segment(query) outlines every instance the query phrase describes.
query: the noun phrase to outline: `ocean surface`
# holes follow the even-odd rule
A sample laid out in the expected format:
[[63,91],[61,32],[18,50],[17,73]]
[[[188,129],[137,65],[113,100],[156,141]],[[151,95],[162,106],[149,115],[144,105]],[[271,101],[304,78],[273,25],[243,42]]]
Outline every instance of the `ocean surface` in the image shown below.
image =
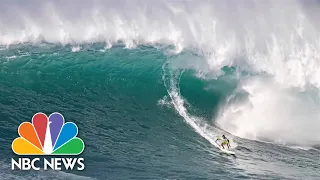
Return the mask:
[[[290,180],[301,179],[315,180],[320,178],[320,6],[317,1],[251,1],[247,0],[231,1],[83,1],[8,1],[4,0],[0,9],[0,179],[28,179],[37,180],[56,179],[60,180],[69,179],[159,179],[163,180],[188,179],[286,179]],[[33,115],[38,112],[49,114],[56,112],[63,114],[65,120],[76,123],[79,129],[78,136],[85,142],[85,151],[79,156],[85,159],[85,171],[55,171],[51,170],[25,171],[11,170],[11,158],[18,157],[11,150],[11,142],[19,136],[17,131],[20,124],[26,121],[30,122]],[[231,141],[231,150],[237,154],[233,156],[221,152],[214,140],[224,133]]]

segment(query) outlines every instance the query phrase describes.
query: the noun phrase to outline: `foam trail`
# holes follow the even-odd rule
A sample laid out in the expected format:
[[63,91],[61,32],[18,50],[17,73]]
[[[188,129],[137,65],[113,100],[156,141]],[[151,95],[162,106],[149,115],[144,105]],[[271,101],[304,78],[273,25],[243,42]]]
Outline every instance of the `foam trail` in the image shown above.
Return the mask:
[[[221,136],[221,133],[218,133],[218,130],[212,126],[207,123],[199,117],[193,116],[189,114],[185,106],[185,101],[181,95],[180,92],[179,88],[179,84],[180,78],[183,72],[177,71],[173,71],[167,68],[168,64],[164,64],[163,69],[164,73],[163,77],[164,85],[166,86],[168,94],[175,109],[179,114],[179,115],[183,117],[186,123],[192,127],[195,131],[196,132],[203,137],[213,145],[217,147],[219,147],[218,146],[215,141],[218,136]],[[233,141],[231,137],[229,137],[231,146],[231,150],[237,147],[237,144]]]

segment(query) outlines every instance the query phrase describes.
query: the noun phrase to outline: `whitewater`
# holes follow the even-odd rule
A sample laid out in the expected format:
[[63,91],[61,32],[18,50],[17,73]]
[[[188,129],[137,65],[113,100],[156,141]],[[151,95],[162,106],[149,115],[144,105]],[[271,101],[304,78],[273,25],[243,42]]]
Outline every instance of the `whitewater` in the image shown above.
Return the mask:
[[[115,1],[43,1],[17,2],[4,0],[0,8],[0,111],[1,123],[11,123],[0,127],[3,135],[0,142],[8,147],[20,122],[29,120],[37,111],[55,112],[60,111],[78,123],[84,140],[89,145],[84,155],[88,161],[88,170],[84,172],[41,172],[36,174],[36,179],[56,177],[63,179],[77,178],[144,179],[237,179],[318,179],[320,136],[320,21],[320,5],[318,1],[272,1],[245,0],[233,1],[165,1],[131,1],[127,0]],[[9,179],[31,179],[33,174],[13,173],[8,170],[6,157],[11,155],[10,149],[2,147],[0,173]],[[220,154],[215,139],[224,133],[231,141],[232,151],[236,152],[237,158]]]

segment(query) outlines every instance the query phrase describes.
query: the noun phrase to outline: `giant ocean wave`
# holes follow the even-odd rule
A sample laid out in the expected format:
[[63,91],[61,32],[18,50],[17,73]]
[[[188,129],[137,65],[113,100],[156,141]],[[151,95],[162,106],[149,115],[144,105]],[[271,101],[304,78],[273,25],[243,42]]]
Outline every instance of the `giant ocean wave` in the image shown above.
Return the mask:
[[[131,1],[110,1],[106,2],[98,1],[54,1],[50,2],[36,1],[18,3],[6,0],[0,8],[0,43],[2,48],[9,48],[17,44],[29,43],[36,44],[40,43],[69,45],[73,46],[72,51],[76,52],[81,51],[81,44],[104,43],[104,50],[121,43],[127,48],[136,48],[140,45],[146,45],[158,48],[167,53],[168,60],[163,66],[163,80],[168,92],[170,102],[177,111],[195,131],[213,143],[214,136],[219,135],[218,127],[236,136],[244,138],[274,142],[284,144],[292,144],[312,146],[320,143],[320,114],[318,110],[320,106],[320,63],[319,58],[320,38],[318,16],[319,7],[316,2],[290,1],[251,1],[190,1],[186,2],[164,1],[142,1],[138,3]],[[185,70],[192,70],[197,78],[210,82],[218,80],[225,76],[232,76],[235,86],[218,108],[218,114],[211,117],[212,123],[206,121],[200,116],[192,114],[192,107],[186,105],[188,98],[181,93],[180,84],[180,78]],[[224,71],[225,66],[235,68],[234,72],[229,74]],[[192,54],[186,57],[184,53]]]

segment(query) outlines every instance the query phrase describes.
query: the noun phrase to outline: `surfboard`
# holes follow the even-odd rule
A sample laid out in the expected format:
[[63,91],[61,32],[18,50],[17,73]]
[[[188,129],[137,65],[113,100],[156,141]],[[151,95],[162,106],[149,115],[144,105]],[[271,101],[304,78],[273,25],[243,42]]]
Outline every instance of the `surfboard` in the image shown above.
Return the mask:
[[222,148],[217,142],[217,144],[218,146],[221,151],[227,154],[234,155],[235,155],[235,152],[231,151],[227,149]]
[[231,155],[235,155],[235,152],[225,149],[224,150],[221,146],[219,149],[223,152]]

